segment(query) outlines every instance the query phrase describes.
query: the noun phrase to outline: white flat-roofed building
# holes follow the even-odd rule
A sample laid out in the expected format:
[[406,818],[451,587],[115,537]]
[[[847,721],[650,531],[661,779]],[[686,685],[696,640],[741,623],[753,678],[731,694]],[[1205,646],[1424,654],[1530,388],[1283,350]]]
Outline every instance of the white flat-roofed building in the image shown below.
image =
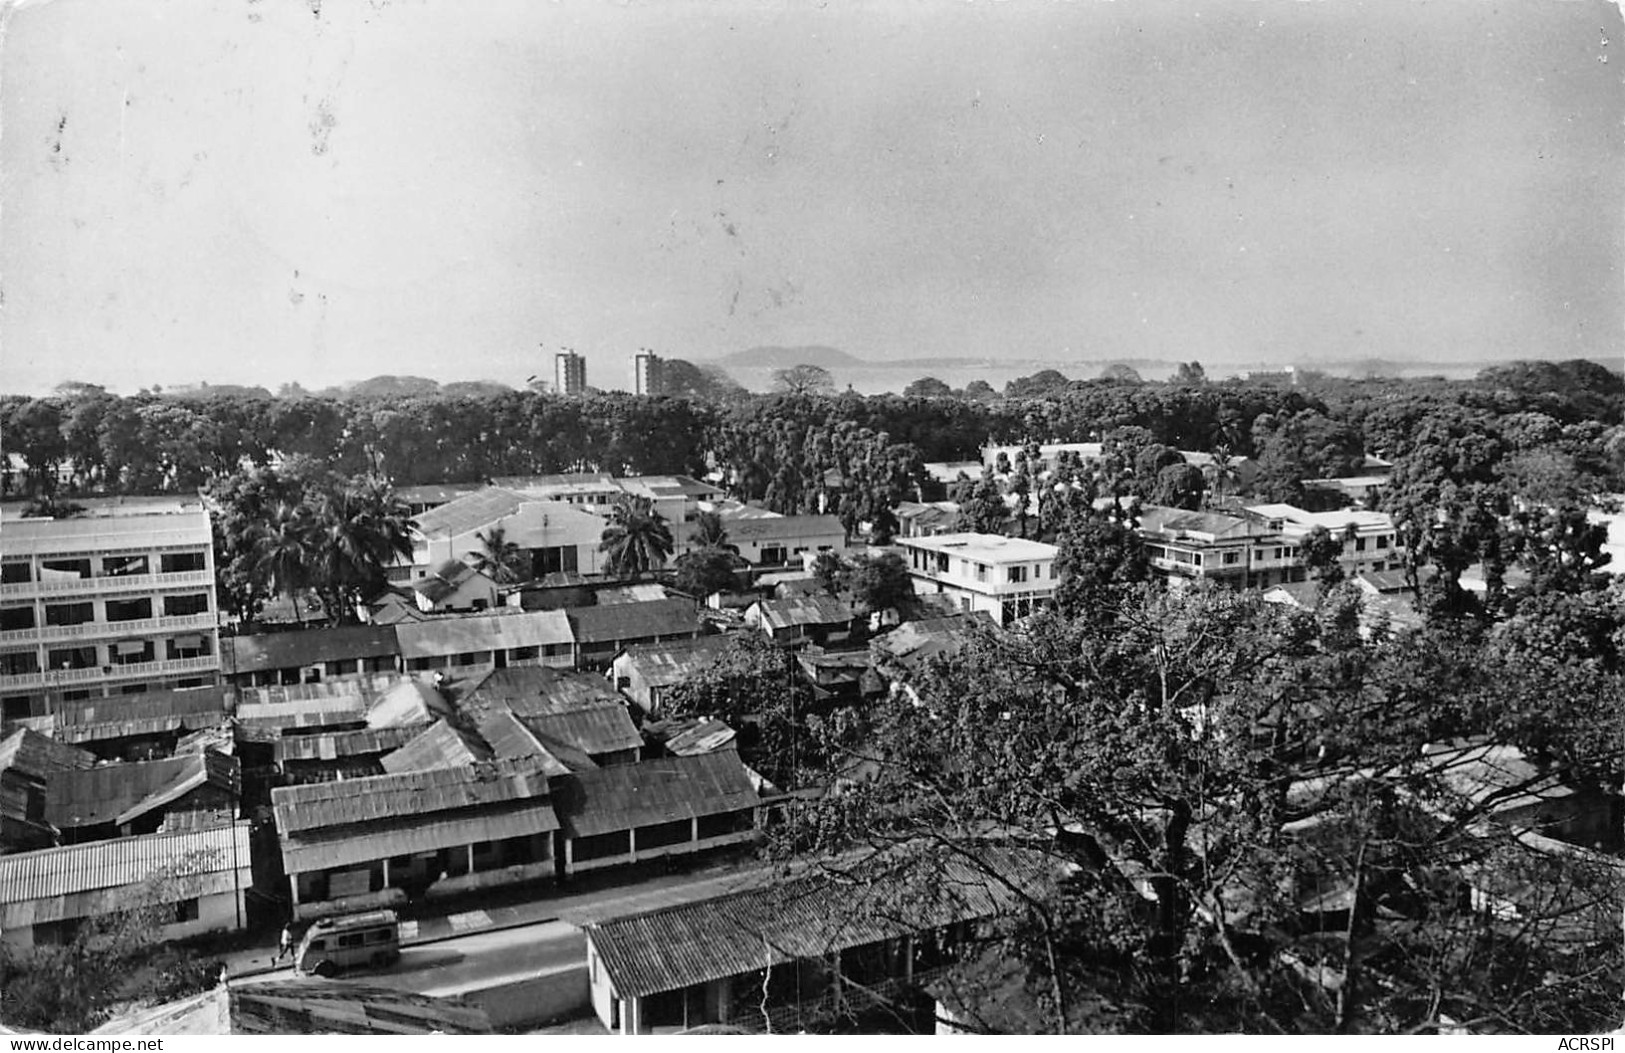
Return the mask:
[[957,533],[937,536],[899,539],[898,544],[903,548],[917,595],[944,594],[953,597],[963,612],[984,611],[1002,626],[1047,604],[1053,596],[1058,577],[1055,565],[1058,548],[1042,542],[979,533]]
[[216,684],[219,676],[218,613],[209,512],[195,509],[161,514],[120,514],[67,519],[7,519],[0,529],[0,715],[7,721],[47,715],[60,701]]
[[1403,568],[1404,557],[1392,518],[1386,513],[1356,510],[1311,513],[1286,504],[1265,504],[1247,507],[1247,512],[1267,521],[1271,529],[1277,531],[1285,543],[1300,547],[1304,537],[1317,527],[1322,527],[1343,542],[1343,553],[1340,561],[1346,573],[1352,576]]

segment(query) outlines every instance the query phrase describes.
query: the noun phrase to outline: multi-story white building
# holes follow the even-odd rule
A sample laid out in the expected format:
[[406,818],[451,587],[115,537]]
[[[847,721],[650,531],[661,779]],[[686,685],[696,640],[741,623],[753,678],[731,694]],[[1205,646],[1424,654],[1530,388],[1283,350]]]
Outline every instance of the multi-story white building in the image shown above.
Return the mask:
[[15,519],[0,523],[0,717],[8,721],[49,715],[60,701],[216,684],[219,676],[218,612],[210,520],[207,511],[191,510],[174,513],[110,515],[68,519]]
[[585,393],[586,385],[586,363],[584,357],[572,351],[566,351],[555,354],[555,392],[560,395],[577,396]]
[[666,394],[665,362],[658,355],[645,349],[634,357],[635,394],[642,396],[654,396]]
[[953,597],[963,612],[984,611],[1001,625],[1032,613],[1052,600],[1057,581],[1055,562],[1057,547],[1041,542],[987,534],[959,533],[900,539],[917,595],[944,594]]
[[1352,576],[1368,573],[1402,569],[1404,564],[1403,554],[1392,518],[1387,513],[1356,510],[1311,513],[1286,504],[1265,504],[1247,507],[1247,512],[1264,520],[1288,545],[1299,546],[1306,535],[1321,526],[1344,543],[1340,561],[1346,574]]
[[1195,511],[1159,506],[1144,506],[1140,512],[1139,529],[1154,569],[1168,577],[1209,579],[1236,587],[1267,587],[1286,581],[1303,581],[1306,571],[1299,561],[1298,544],[1283,539],[1279,525],[1259,517]]

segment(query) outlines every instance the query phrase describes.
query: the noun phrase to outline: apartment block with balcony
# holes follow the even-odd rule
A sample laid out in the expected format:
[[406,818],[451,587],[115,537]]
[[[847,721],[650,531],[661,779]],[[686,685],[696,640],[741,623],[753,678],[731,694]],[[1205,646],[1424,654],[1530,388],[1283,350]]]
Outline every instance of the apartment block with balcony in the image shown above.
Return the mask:
[[943,594],[951,597],[964,612],[983,611],[1003,626],[1050,603],[1057,583],[1056,546],[1040,542],[979,533],[958,533],[935,536],[899,539],[917,595]]
[[1282,537],[1279,523],[1251,515],[1236,516],[1213,512],[1201,512],[1161,506],[1145,506],[1141,509],[1139,530],[1155,571],[1172,578],[1212,580],[1235,587],[1269,587],[1283,582],[1304,580],[1305,570],[1299,560],[1299,545]]
[[1284,543],[1294,546],[1301,545],[1303,538],[1316,527],[1321,527],[1344,542],[1340,562],[1348,577],[1403,569],[1404,553],[1393,520],[1387,513],[1358,510],[1308,512],[1288,504],[1264,504],[1248,507],[1245,512],[1267,522],[1270,527],[1279,533]]
[[0,527],[4,539],[0,567],[0,718],[9,721],[48,716],[60,702],[215,684],[219,675],[218,612],[209,514],[191,509],[179,513],[121,514],[70,519],[8,519]]

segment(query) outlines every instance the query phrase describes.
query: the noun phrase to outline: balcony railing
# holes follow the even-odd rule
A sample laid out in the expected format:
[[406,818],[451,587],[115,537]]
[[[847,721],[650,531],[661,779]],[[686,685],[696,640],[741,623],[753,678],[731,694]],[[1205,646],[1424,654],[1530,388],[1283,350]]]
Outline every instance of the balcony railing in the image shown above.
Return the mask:
[[50,625],[26,629],[0,631],[0,643],[55,642],[67,640],[148,635],[155,633],[186,631],[211,632],[217,627],[217,613],[212,611],[191,615],[169,616],[114,622],[88,622],[69,625]]
[[0,585],[0,597],[13,598],[65,595],[99,595],[190,586],[211,586],[214,580],[212,572],[204,570],[163,573],[102,576],[54,579]]
[[197,672],[217,671],[220,664],[218,654],[193,658],[158,660],[146,662],[45,671],[22,674],[0,675],[0,689],[52,689],[84,684],[151,678]]

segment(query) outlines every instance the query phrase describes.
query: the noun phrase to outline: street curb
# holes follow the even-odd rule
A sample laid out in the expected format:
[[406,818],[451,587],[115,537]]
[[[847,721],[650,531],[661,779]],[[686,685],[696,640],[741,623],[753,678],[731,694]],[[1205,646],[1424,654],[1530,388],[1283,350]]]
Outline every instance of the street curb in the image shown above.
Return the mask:
[[[556,916],[509,922],[440,935],[402,940],[400,945],[404,948],[430,945],[474,935],[511,930],[528,926],[544,924],[561,920]],[[273,967],[256,968],[228,974],[228,980],[246,979],[284,971],[291,967]]]

